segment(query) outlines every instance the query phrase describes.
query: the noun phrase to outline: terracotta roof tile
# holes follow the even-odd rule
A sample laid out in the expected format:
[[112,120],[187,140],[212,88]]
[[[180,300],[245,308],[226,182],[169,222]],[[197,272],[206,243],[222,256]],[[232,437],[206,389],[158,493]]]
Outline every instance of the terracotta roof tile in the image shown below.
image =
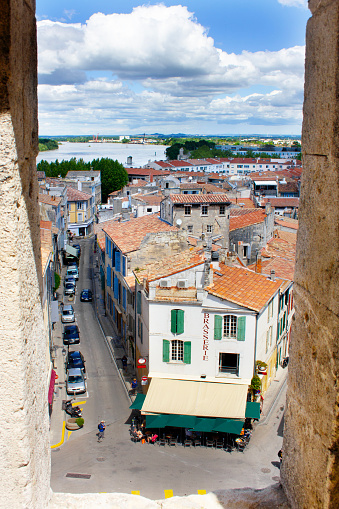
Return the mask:
[[177,228],[168,224],[160,219],[157,214],[151,214],[138,218],[134,218],[124,222],[111,221],[107,221],[103,229],[124,254],[139,249],[141,243],[148,233],[154,233],[170,231],[177,231]]
[[230,202],[239,206],[242,206],[243,203],[245,208],[255,208],[255,206],[253,202],[250,198],[230,198]]
[[298,220],[290,219],[292,218],[281,219],[277,217],[275,217],[275,221],[274,219],[275,224],[296,230],[298,230],[299,226]]
[[140,282],[147,277],[148,281],[152,281],[175,274],[204,263],[205,259],[204,250],[200,247],[193,247],[167,258],[163,258],[156,262],[148,264],[138,270],[139,271],[134,270],[135,275]]
[[147,204],[152,205],[160,205],[160,203],[164,198],[165,197],[161,194],[155,194],[151,195],[143,194],[139,194],[137,195],[133,195],[133,199],[135,199],[139,201],[142,201]]
[[67,199],[69,202],[80,201],[87,201],[91,199],[91,195],[90,195],[86,193],[70,187],[67,187]]
[[229,230],[232,231],[252,225],[264,222],[265,218],[267,217],[264,210],[258,209],[255,210],[251,209],[240,209],[241,212],[248,211],[247,213],[242,213],[238,214],[238,209],[230,209],[230,225]]
[[194,195],[184,194],[170,194],[170,198],[173,203],[183,203],[181,204],[190,203],[202,204],[207,203],[230,203],[229,197],[225,194],[198,194]]
[[273,207],[277,208],[278,207],[288,207],[286,208],[295,207],[299,207],[299,198],[277,197],[273,198],[265,198],[261,200],[261,204],[264,205],[269,202]]
[[209,287],[205,288],[209,293],[216,296],[230,301],[258,312],[268,303],[282,284],[281,280],[272,281],[265,276],[254,272],[244,268],[230,267],[223,264],[220,264],[218,269],[213,271],[213,283]]
[[56,207],[60,204],[62,200],[61,199],[60,197],[54,196],[47,194],[39,194],[39,202],[42,203]]

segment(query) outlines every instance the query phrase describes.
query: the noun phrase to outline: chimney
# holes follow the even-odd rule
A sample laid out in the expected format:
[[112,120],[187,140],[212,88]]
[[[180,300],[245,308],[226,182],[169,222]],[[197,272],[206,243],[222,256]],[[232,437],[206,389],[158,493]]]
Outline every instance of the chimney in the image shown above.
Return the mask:
[[257,273],[261,273],[262,271],[262,259],[260,254],[258,253],[256,258],[256,262],[255,271]]
[[82,191],[82,183],[79,179],[77,183],[78,189],[78,191]]
[[273,281],[275,281],[275,271],[276,270],[272,269],[270,275],[270,279]]

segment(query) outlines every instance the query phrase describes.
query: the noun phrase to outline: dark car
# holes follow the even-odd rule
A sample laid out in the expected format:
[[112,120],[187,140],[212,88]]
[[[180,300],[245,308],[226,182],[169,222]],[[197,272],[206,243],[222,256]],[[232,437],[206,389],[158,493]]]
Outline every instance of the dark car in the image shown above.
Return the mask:
[[63,342],[65,345],[74,344],[79,344],[80,342],[80,337],[79,330],[78,326],[74,324],[75,325],[65,325],[64,327],[63,338]]
[[74,283],[71,283],[69,282],[64,284],[64,291],[65,295],[74,295],[76,290],[76,287]]
[[68,352],[66,363],[66,370],[77,368],[81,369],[85,374],[86,371],[84,358],[80,351],[70,351],[72,352]]
[[92,291],[89,289],[85,289],[81,291],[80,299],[81,301],[85,301],[87,302],[92,301]]

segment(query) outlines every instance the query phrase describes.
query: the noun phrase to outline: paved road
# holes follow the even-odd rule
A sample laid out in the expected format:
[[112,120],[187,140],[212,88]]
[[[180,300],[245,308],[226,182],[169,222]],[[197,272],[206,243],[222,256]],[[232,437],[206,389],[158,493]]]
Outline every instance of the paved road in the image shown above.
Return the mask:
[[[258,425],[246,450],[242,453],[236,452],[228,453],[224,451],[204,448],[164,447],[148,444],[134,443],[130,441],[127,421],[130,415],[129,402],[95,317],[93,306],[89,303],[81,303],[77,297],[75,305],[81,336],[81,349],[87,361],[86,365],[88,373],[88,398],[80,398],[86,401],[84,408],[85,425],[83,429],[73,433],[68,441],[62,447],[52,450],[52,473],[51,486],[54,492],[82,493],[87,492],[116,492],[129,493],[134,490],[139,490],[141,495],[153,499],[164,499],[164,490],[172,489],[175,495],[188,495],[204,488],[207,492],[221,489],[246,487],[261,488],[270,485],[279,479],[279,466],[277,454],[282,444],[282,425],[286,388],[281,393],[269,417],[264,424]],[[91,259],[90,241],[83,241],[78,290],[92,287],[90,266]],[[102,443],[97,443],[97,423],[103,417],[108,425],[105,438]],[[66,477],[66,473],[89,474],[89,479]]]

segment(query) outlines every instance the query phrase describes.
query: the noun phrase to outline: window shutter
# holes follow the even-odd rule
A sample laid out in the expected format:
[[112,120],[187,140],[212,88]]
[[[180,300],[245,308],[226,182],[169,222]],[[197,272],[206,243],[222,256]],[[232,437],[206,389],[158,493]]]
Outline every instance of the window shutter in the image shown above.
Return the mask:
[[222,316],[219,315],[215,315],[214,318],[214,340],[221,340],[222,336]]
[[121,270],[121,253],[118,251],[116,251],[115,256],[115,267],[117,272],[120,272]]
[[140,314],[141,314],[141,291],[138,291],[137,294],[137,313]]
[[142,344],[143,342],[143,324],[141,321],[140,326],[140,340]]
[[122,273],[125,278],[126,275],[126,257],[122,256]]
[[114,297],[118,302],[119,296],[119,282],[117,276],[114,276]]
[[185,342],[184,343],[184,363],[187,364],[191,364],[191,342],[189,341]]
[[123,307],[126,311],[127,303],[126,293],[126,289],[124,286],[123,289]]
[[238,317],[237,324],[237,340],[240,341],[245,341],[245,335],[246,321],[246,317],[242,316],[244,317]]
[[115,268],[115,248],[113,244],[112,253],[112,267]]
[[170,356],[170,341],[166,340],[163,340],[163,362],[169,362]]
[[110,287],[111,287],[111,268],[108,264],[107,269],[107,286]]
[[184,331],[184,311],[179,309],[178,311],[177,309],[177,334],[182,334]]
[[171,331],[174,335],[177,331],[177,311],[176,309],[172,309],[171,312]]

